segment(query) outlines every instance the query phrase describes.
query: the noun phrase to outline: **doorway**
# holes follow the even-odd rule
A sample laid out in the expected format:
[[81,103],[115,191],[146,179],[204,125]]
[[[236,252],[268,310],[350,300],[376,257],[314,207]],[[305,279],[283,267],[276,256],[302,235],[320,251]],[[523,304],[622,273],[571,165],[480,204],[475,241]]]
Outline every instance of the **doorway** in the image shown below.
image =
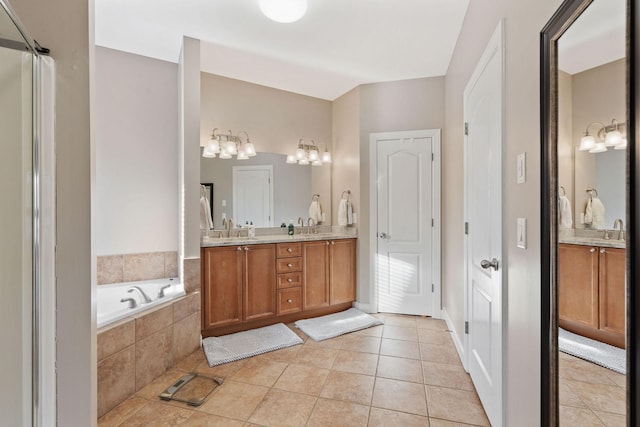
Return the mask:
[[375,242],[374,249],[375,263],[374,272],[376,287],[378,311],[383,312],[440,317],[440,130],[429,130],[376,133],[370,134],[372,182],[377,182],[377,187],[372,187],[371,202],[371,241]]
[[273,203],[273,165],[258,165],[254,166],[233,166],[233,216],[237,225],[252,224],[257,227],[273,227],[274,208]]

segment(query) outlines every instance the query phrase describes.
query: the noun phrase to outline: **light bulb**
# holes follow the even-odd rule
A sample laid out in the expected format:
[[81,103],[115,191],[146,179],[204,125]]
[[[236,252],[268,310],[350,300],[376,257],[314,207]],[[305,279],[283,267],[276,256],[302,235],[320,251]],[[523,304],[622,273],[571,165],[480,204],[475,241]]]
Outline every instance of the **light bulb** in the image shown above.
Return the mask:
[[309,160],[312,162],[319,160],[319,154],[317,150],[318,149],[312,148],[309,152]]
[[617,130],[613,130],[615,131],[608,132],[606,135],[605,140],[605,146],[609,147],[613,147],[619,145],[622,141],[621,133]]
[[207,158],[214,158],[216,157],[216,153],[214,153],[210,148],[208,143],[207,146],[205,146],[202,153],[202,157]]
[[324,150],[326,151],[322,153],[322,162],[325,163],[331,163],[332,161],[330,152],[327,151],[329,150]]
[[587,134],[581,138],[580,146],[579,147],[579,151],[586,151],[590,150],[594,148],[596,144],[595,142],[595,138],[592,136]]
[[236,155],[237,153],[237,147],[235,143],[231,141],[227,141],[225,144],[225,151],[228,153],[232,155]]
[[305,150],[301,147],[299,147],[296,151],[296,152],[295,156],[298,161],[306,158],[306,154]]
[[254,145],[249,141],[248,140],[246,144],[244,144],[244,150],[246,154],[248,157],[252,157],[256,155],[257,154]]
[[290,23],[298,20],[306,13],[307,7],[307,0],[259,0],[259,6],[264,15],[274,21],[281,23]]

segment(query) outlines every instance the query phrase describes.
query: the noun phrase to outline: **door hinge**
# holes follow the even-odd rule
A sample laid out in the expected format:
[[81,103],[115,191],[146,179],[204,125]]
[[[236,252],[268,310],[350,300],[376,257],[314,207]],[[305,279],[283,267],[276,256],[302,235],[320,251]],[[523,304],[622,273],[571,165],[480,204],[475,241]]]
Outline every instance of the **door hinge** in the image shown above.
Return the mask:
[[467,321],[465,321],[465,334],[469,334],[469,322]]
[[468,222],[465,222],[464,229],[465,236],[466,235],[470,234],[469,233],[469,226]]
[[468,122],[465,122],[464,127],[464,133],[467,137],[468,135],[469,129]]
[[432,158],[432,163],[434,160],[434,154],[433,152],[431,156]]
[[435,292],[435,286],[432,282],[432,293]]
[[434,218],[432,218],[431,223],[432,227],[434,227]]

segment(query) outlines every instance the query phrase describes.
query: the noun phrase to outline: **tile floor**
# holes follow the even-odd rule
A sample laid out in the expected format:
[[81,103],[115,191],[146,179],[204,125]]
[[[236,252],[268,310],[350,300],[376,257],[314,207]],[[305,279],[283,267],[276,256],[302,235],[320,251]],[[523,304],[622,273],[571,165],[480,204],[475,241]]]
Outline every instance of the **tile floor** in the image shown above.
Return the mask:
[[[174,368],[102,417],[97,424],[101,427],[112,426],[270,426],[279,427],[308,426],[356,427],[361,426],[430,426],[434,427],[489,426],[488,421],[469,377],[462,366],[444,321],[412,316],[380,315],[386,324],[321,342],[315,342],[290,325],[305,340],[304,344],[211,368],[207,364],[201,349],[193,353]],[[226,382],[214,391],[202,406],[195,408],[176,402],[163,402],[156,397],[159,393],[188,371],[224,377]]]
[[626,376],[567,354],[559,352],[559,365],[560,423],[561,427],[579,426],[584,427],[589,426],[626,427],[625,413],[626,397]]

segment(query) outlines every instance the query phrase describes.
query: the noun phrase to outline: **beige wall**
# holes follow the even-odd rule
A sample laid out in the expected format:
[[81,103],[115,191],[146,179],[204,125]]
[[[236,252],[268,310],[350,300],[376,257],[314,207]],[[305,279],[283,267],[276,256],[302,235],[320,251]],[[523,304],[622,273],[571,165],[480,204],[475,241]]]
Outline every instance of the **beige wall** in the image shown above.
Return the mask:
[[[574,136],[573,121],[572,82],[572,76],[566,72],[559,71],[558,80],[558,184],[565,189],[566,195],[573,204],[574,199],[574,145],[578,143],[581,136],[576,139]],[[574,228],[577,223],[574,217]]]
[[91,219],[90,193],[92,182],[91,170],[92,156],[90,125],[90,81],[89,74],[91,58],[90,37],[92,33],[93,1],[59,0],[54,2],[43,0],[25,0],[13,3],[17,13],[29,32],[40,44],[49,48],[56,63],[56,115],[57,223],[56,263],[57,277],[57,398],[58,426],[96,425],[95,285],[92,270]]
[[[522,0],[515,2],[505,1],[476,0],[470,3],[446,78],[446,120],[444,153],[443,220],[444,224],[443,271],[444,304],[458,334],[463,330],[464,315],[463,278],[460,260],[463,248],[463,90],[490,36],[501,18],[505,19],[506,68],[505,103],[505,137],[503,157],[503,229],[504,249],[502,262],[506,272],[506,279],[503,285],[507,289],[506,338],[504,361],[506,370],[504,395],[506,400],[506,425],[539,426],[540,405],[540,238],[540,164],[539,37],[540,31],[560,4],[560,0]],[[528,248],[524,250],[516,248],[516,220],[519,216],[527,218]],[[527,181],[523,184],[516,184],[516,156],[523,151],[527,156]]]

